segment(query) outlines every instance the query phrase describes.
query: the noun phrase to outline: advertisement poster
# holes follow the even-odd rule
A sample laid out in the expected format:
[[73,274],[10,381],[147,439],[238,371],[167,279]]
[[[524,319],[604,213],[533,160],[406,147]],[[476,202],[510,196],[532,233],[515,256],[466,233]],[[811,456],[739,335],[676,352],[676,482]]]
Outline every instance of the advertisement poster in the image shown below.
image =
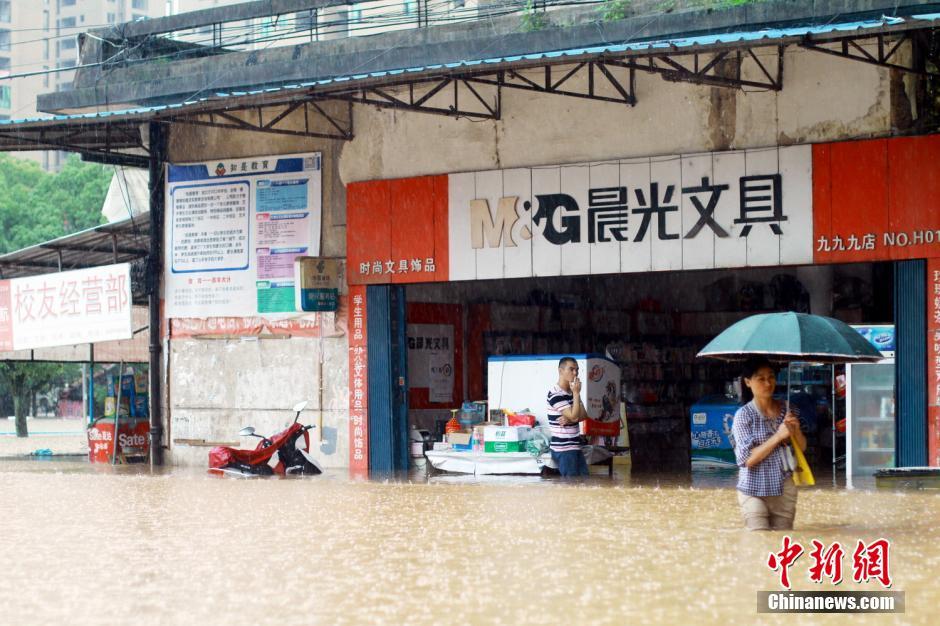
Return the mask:
[[454,327],[449,324],[408,324],[407,329],[409,383],[411,387],[429,389],[429,401],[437,403],[453,402],[454,376]]
[[289,314],[295,311],[294,262],[297,257],[318,255],[321,225],[321,153],[244,158],[168,166],[166,193],[167,203],[165,272],[166,278],[166,311],[168,317],[235,317],[265,314]]

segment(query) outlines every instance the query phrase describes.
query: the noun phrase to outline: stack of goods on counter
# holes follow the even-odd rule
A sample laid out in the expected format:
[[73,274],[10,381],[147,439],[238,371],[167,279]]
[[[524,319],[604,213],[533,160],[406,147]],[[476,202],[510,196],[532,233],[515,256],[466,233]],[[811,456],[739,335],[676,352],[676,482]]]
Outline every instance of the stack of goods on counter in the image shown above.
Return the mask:
[[454,451],[482,454],[492,453],[525,452],[527,443],[532,437],[535,416],[525,413],[517,414],[505,411],[495,416],[498,420],[484,421],[484,404],[467,402],[461,408],[445,425],[446,447]]
[[149,428],[148,379],[146,374],[136,374],[130,373],[119,376],[110,376],[107,380],[107,394],[104,405],[104,415],[94,420],[87,430],[89,445],[89,458],[91,462],[108,463],[140,461],[146,457],[149,451]]

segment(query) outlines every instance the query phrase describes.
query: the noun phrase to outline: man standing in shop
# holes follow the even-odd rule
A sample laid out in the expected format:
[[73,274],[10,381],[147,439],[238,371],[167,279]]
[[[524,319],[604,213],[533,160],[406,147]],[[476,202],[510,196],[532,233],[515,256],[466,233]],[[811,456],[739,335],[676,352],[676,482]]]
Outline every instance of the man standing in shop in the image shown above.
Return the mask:
[[581,448],[579,422],[588,417],[580,395],[582,385],[578,377],[579,369],[576,360],[570,357],[563,357],[558,364],[559,377],[557,383],[547,393],[548,419],[551,430],[550,448],[552,459],[563,477],[588,476],[588,468]]

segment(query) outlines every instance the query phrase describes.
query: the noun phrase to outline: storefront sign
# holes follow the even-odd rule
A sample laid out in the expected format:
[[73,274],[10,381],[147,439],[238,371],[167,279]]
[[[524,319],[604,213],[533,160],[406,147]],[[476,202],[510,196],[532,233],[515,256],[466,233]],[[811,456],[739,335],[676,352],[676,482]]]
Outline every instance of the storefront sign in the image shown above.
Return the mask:
[[299,256],[319,254],[321,219],[321,153],[260,157],[168,166],[167,179],[166,276],[166,314],[170,317],[250,316],[261,314],[291,313],[295,311],[294,260]]
[[349,325],[349,437],[350,447],[349,466],[352,473],[360,474],[368,471],[368,364],[366,314],[366,288],[361,286],[350,287]]
[[[420,282],[776,265],[812,262],[811,151],[809,145],[734,152],[649,158],[537,168],[486,171],[416,179],[354,183],[349,186],[348,226],[349,283]],[[406,227],[427,238],[381,236]],[[395,218],[403,210],[405,222]]]
[[20,350],[127,339],[132,336],[132,319],[130,265],[121,264],[0,281],[0,350]]
[[928,466],[940,466],[940,258],[927,259],[927,378],[928,400]]
[[838,263],[928,258],[940,255],[940,180],[935,174],[935,165],[940,157],[940,135],[922,136],[813,145],[814,263]]
[[327,259],[315,257],[298,257],[294,263],[295,305],[298,311],[335,311],[338,306],[340,275],[340,262],[336,259]]

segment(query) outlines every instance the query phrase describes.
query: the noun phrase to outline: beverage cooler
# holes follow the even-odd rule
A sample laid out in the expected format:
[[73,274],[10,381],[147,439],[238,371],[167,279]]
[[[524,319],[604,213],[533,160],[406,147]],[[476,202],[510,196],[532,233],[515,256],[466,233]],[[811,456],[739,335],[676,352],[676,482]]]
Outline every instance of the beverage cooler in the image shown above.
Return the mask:
[[890,326],[859,327],[857,329],[887,357],[879,363],[846,365],[846,479],[847,486],[853,486],[853,479],[872,477],[878,469],[895,467],[896,439],[895,406],[894,328]]

